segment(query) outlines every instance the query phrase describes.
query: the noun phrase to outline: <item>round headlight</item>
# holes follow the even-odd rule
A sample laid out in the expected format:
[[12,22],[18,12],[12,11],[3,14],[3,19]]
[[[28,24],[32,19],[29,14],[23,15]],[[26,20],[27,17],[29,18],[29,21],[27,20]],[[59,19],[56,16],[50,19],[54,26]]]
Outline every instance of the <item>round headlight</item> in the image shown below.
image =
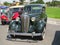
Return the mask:
[[32,16],[31,21],[35,21],[35,19],[37,18],[33,17]]
[[19,17],[18,18],[17,16],[16,21],[19,21]]

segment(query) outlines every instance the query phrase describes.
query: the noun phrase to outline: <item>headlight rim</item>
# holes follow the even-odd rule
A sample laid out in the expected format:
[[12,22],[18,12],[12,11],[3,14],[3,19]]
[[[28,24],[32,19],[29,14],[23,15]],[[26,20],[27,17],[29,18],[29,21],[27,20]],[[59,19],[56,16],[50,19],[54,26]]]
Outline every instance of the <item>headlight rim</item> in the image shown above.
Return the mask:
[[31,21],[35,21],[36,19],[36,17],[32,17],[31,20]]

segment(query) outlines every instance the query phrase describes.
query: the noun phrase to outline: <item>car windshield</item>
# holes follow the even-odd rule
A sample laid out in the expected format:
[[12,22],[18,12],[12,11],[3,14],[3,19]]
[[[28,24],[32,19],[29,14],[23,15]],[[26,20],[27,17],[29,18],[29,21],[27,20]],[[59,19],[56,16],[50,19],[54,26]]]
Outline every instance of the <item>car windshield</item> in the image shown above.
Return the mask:
[[12,16],[14,12],[18,12],[22,9],[20,8],[11,8],[9,11],[9,17],[11,17]]
[[13,13],[19,11],[19,8],[14,8],[10,9],[10,12]]
[[7,16],[6,10],[8,9],[2,9],[1,12]]
[[25,6],[24,11],[24,12],[33,13],[40,13],[42,8],[41,6],[37,5],[32,5],[30,6]]

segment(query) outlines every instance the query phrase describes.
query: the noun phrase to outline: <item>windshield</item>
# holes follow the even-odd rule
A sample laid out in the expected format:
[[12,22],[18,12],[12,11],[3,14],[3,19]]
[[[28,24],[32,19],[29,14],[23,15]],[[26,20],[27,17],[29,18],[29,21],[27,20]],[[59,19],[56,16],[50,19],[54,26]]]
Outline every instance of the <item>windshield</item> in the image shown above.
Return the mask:
[[12,12],[13,13],[19,11],[19,8],[13,8],[9,10]]
[[11,8],[9,11],[9,17],[11,17],[12,16],[14,12],[18,12],[21,11],[21,8]]
[[8,9],[1,9],[1,11],[0,9],[1,13],[5,14],[7,17],[7,13],[6,10]]
[[30,6],[25,6],[24,11],[24,12],[33,13],[40,13],[42,8],[41,6],[37,5],[32,5]]

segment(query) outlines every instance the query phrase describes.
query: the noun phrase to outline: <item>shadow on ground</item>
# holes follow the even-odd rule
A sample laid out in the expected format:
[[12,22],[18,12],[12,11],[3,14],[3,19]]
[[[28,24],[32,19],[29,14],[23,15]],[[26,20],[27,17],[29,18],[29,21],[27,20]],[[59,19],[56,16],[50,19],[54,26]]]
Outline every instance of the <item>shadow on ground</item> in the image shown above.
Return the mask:
[[60,45],[60,31],[56,31],[54,39],[52,43],[52,45]]
[[[23,42],[34,43],[38,43],[36,42],[41,41],[43,40],[39,39],[40,37],[39,36],[37,37],[31,38],[33,37],[27,36],[15,36],[17,37],[13,37],[12,39],[7,39],[8,41],[19,42]],[[13,41],[13,39],[14,39],[14,40]],[[17,39],[18,39],[18,40],[17,41]]]

